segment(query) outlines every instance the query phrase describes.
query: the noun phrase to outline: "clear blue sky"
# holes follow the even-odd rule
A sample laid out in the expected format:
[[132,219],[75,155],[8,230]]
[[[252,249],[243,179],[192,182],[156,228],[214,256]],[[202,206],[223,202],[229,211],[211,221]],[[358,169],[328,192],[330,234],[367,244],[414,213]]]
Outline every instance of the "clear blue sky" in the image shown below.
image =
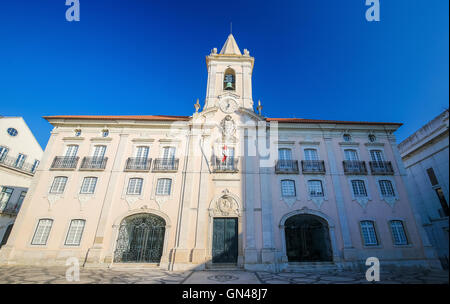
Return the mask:
[[41,117],[45,115],[72,114],[139,114],[192,115],[195,99],[205,99],[207,74],[205,57],[214,46],[220,50],[228,35],[231,20],[234,35],[241,50],[246,47],[255,58],[253,77],[253,99],[262,99],[264,116],[348,120],[401,122],[405,124],[397,132],[398,141],[403,139],[448,107],[449,93],[449,0],[381,0],[381,21],[369,23],[365,19],[365,0],[219,1],[81,0],[81,22],[66,22],[65,17],[65,0],[32,0],[11,1],[1,0],[0,8],[0,116],[23,116],[42,146],[45,147],[52,127]]

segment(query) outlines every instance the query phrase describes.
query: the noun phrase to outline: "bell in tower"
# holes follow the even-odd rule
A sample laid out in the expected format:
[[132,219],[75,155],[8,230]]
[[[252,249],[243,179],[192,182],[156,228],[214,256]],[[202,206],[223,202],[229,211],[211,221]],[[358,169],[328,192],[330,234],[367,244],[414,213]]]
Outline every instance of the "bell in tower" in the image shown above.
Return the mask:
[[227,70],[224,77],[224,90],[235,90],[235,79],[234,74],[232,69],[227,69]]

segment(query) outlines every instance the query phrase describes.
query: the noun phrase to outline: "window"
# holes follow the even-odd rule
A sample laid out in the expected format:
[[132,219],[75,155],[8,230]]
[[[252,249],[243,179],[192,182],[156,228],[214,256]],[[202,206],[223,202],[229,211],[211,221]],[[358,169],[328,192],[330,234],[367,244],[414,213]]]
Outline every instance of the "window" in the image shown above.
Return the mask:
[[372,161],[377,162],[383,162],[384,160],[383,152],[380,150],[370,150],[370,153]]
[[55,177],[50,190],[50,193],[63,193],[67,182],[68,177],[58,176],[60,177]]
[[15,207],[14,211],[17,212],[19,211],[24,200],[27,193],[27,191],[22,191],[19,197],[19,199]]
[[380,180],[379,183],[382,197],[391,197],[395,196],[395,192],[391,181],[387,180]]
[[296,195],[295,186],[295,182],[292,180],[282,180],[281,183],[281,188],[282,196],[285,197],[295,197]]
[[83,180],[83,181],[80,192],[82,194],[92,194],[94,193],[97,181],[97,177],[85,177]]
[[105,129],[103,130],[102,131],[102,137],[108,137],[109,135],[109,130]]
[[37,168],[40,162],[39,160],[35,160],[31,169],[31,172],[35,172],[35,171]]
[[378,242],[373,221],[361,221],[360,223],[361,231],[365,247],[366,246],[373,246],[378,245]]
[[433,168],[429,168],[426,170],[429,177],[430,181],[432,185],[433,186],[438,185],[438,181],[435,175]]
[[322,184],[322,181],[318,180],[312,180],[308,181],[308,189],[310,196],[317,197],[322,197],[324,196]]
[[147,146],[138,146],[136,152],[136,158],[147,159],[149,154],[149,147]]
[[305,149],[304,152],[305,156],[305,160],[312,161],[314,161],[319,160],[317,150],[315,149]]
[[68,145],[66,148],[65,156],[68,157],[74,157],[78,154],[77,153],[79,146],[77,145]]
[[67,235],[65,243],[65,245],[73,246],[77,246],[81,244],[80,243],[84,228],[85,224],[85,220],[76,219],[71,221],[69,229]]
[[440,203],[442,207],[441,212],[440,210],[441,217],[444,217],[449,215],[449,209],[448,204],[446,200],[443,192],[441,188],[440,188],[435,189],[435,190],[438,196]]
[[161,178],[157,180],[156,195],[170,195],[171,190],[171,186],[172,180],[167,178]]
[[0,194],[0,211],[3,211],[7,205],[14,190],[13,188],[3,187],[2,186],[2,190]]
[[49,219],[40,219],[39,221],[32,240],[32,245],[46,245],[49,234],[52,226],[53,220]]
[[366,197],[367,195],[367,193],[364,181],[362,180],[353,180],[351,181],[353,193],[355,197]]
[[291,149],[286,148],[282,148],[278,150],[279,158],[279,160],[291,160],[292,158],[292,154]]
[[130,178],[129,181],[127,190],[127,194],[138,195],[142,194],[141,193],[143,183],[143,179],[141,178]]
[[394,220],[390,222],[391,231],[395,245],[406,245],[409,243],[408,242],[402,221],[398,220]]
[[358,155],[356,150],[352,149],[346,149],[345,151],[344,149],[344,154],[345,160],[350,161],[357,161],[359,160]]
[[15,163],[15,167],[19,168],[23,168],[22,167],[26,158],[26,155],[19,153]]
[[368,137],[369,141],[371,142],[375,142],[376,140],[376,136],[372,134],[371,133]]
[[7,132],[9,135],[15,137],[13,136],[17,136],[18,132],[15,128],[9,128],[8,127]]
[[173,160],[175,157],[175,147],[164,147],[163,149],[163,153],[162,158],[166,160]]
[[343,136],[343,140],[346,142],[350,142],[351,140],[352,139],[350,134],[344,134]]
[[1,146],[0,147],[0,162],[4,160],[4,159],[8,153],[8,148]]
[[96,158],[103,158],[105,154],[106,150],[106,146],[103,145],[99,145],[94,147],[93,157]]

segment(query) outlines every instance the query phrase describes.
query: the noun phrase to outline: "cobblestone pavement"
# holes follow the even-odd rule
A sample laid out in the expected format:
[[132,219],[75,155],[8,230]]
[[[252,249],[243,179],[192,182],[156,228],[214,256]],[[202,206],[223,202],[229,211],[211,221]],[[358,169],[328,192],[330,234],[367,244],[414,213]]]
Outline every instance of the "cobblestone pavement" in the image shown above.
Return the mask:
[[[71,284],[75,283],[88,284],[178,284],[182,283],[219,284],[261,283],[266,284],[371,284],[365,280],[365,272],[332,270],[322,271],[287,272],[278,273],[239,271],[202,271],[170,272],[156,268],[136,269],[106,269],[80,268],[80,282],[68,282],[65,277],[67,268],[63,267],[4,266],[0,266],[0,284]],[[449,271],[416,271],[381,272],[379,283],[396,284],[449,284]]]

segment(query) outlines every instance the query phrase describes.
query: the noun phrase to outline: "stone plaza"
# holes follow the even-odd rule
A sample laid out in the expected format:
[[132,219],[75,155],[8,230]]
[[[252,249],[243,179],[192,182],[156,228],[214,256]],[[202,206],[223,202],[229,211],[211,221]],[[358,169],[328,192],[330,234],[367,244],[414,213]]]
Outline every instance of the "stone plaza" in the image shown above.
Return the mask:
[[449,284],[449,275],[447,271],[411,269],[407,270],[380,271],[380,282],[367,282],[364,271],[316,270],[311,270],[299,272],[281,272],[277,273],[256,271],[226,270],[188,271],[171,272],[156,268],[110,268],[106,269],[96,268],[80,268],[79,281],[70,282],[66,280],[66,272],[68,268],[57,266],[53,267],[23,266],[0,266],[0,284],[375,284]]

